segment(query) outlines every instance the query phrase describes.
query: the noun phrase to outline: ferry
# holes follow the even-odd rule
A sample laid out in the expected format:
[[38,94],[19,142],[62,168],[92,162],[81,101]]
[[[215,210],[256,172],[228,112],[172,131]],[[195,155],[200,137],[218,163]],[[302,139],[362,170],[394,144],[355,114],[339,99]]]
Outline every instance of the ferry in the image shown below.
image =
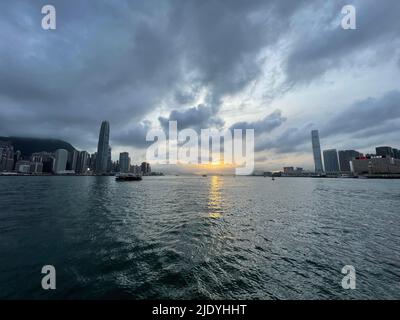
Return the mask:
[[116,175],[116,181],[141,181],[142,179],[143,178],[139,175],[132,174],[126,173],[128,174],[120,174]]

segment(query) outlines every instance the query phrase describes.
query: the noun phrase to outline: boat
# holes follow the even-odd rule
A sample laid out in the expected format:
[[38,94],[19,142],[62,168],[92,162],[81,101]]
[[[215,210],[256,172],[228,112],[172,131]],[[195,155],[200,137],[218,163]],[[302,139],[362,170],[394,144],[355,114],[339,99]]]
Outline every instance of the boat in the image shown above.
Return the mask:
[[203,174],[202,177],[207,177],[207,175],[205,174]]
[[272,177],[272,181],[276,180],[274,179],[276,178]]
[[143,178],[139,175],[131,174],[120,174],[116,175],[116,181],[141,181],[142,179]]

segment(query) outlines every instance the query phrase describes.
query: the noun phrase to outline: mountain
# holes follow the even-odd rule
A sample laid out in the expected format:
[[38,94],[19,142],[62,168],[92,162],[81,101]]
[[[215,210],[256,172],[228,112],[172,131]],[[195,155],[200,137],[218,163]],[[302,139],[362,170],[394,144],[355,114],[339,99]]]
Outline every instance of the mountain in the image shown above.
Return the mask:
[[17,137],[0,137],[0,141],[10,141],[14,147],[14,151],[20,150],[23,156],[30,156],[32,153],[37,152],[45,151],[49,152],[53,152],[59,149],[65,149],[69,151],[75,150],[75,148],[69,143],[62,140],[54,139],[33,138]]

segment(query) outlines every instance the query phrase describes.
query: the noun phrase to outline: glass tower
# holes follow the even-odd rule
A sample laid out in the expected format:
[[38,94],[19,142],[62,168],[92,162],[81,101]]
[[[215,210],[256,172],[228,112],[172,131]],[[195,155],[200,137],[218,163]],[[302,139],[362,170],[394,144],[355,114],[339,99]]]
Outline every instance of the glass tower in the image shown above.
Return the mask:
[[318,130],[314,130],[312,131],[311,132],[312,144],[314,161],[315,167],[315,173],[319,174],[322,173],[323,173],[323,169],[321,153],[320,142],[319,138],[319,134]]
[[109,122],[107,121],[103,121],[101,125],[98,144],[96,160],[96,173],[101,174],[106,173],[108,168],[109,148],[109,135],[110,129]]

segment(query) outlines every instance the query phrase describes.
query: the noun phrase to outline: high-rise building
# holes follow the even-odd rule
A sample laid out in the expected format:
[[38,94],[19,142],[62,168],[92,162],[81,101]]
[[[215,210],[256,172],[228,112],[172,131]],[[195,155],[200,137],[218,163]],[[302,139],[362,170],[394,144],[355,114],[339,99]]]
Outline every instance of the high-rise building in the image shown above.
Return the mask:
[[361,156],[363,155],[359,152],[354,150],[340,150],[339,152],[338,150],[339,163],[340,167],[340,171],[344,173],[350,173],[351,171],[350,162],[356,158]]
[[76,173],[83,174],[84,174],[87,172],[89,161],[89,155],[87,151],[81,151],[78,153],[76,169]]
[[329,174],[335,174],[339,172],[339,164],[337,150],[335,149],[331,149],[327,150],[324,150],[323,152],[324,164],[325,168],[325,172]]
[[124,173],[128,173],[130,170],[130,164],[131,158],[130,160],[129,153],[127,152],[122,152],[121,154],[120,152],[119,162],[119,166],[120,172]]
[[93,172],[96,172],[96,164],[97,152],[96,152],[90,155],[89,165],[89,169]]
[[67,169],[66,168],[68,157],[68,151],[64,149],[57,149],[55,153],[55,157],[54,170],[53,168],[54,173],[58,174],[63,172]]
[[0,171],[5,171],[9,172],[13,170],[14,166],[14,152],[13,145],[9,142],[0,141]]
[[319,174],[324,172],[323,168],[321,153],[320,142],[319,138],[319,134],[318,130],[312,130],[311,133],[312,142],[313,154],[314,161],[315,167],[315,173]]
[[78,152],[77,150],[73,150],[73,151],[68,153],[67,170],[71,170],[76,171],[77,162],[78,158]]
[[147,175],[151,172],[150,165],[150,164],[146,162],[142,162],[141,165],[141,172],[143,175]]
[[109,137],[110,129],[109,122],[107,121],[103,121],[101,125],[99,136],[97,152],[96,161],[96,173],[101,174],[106,173],[107,171],[109,155]]
[[112,150],[110,145],[108,148],[107,165],[107,171],[108,173],[112,171],[113,167],[112,158]]

